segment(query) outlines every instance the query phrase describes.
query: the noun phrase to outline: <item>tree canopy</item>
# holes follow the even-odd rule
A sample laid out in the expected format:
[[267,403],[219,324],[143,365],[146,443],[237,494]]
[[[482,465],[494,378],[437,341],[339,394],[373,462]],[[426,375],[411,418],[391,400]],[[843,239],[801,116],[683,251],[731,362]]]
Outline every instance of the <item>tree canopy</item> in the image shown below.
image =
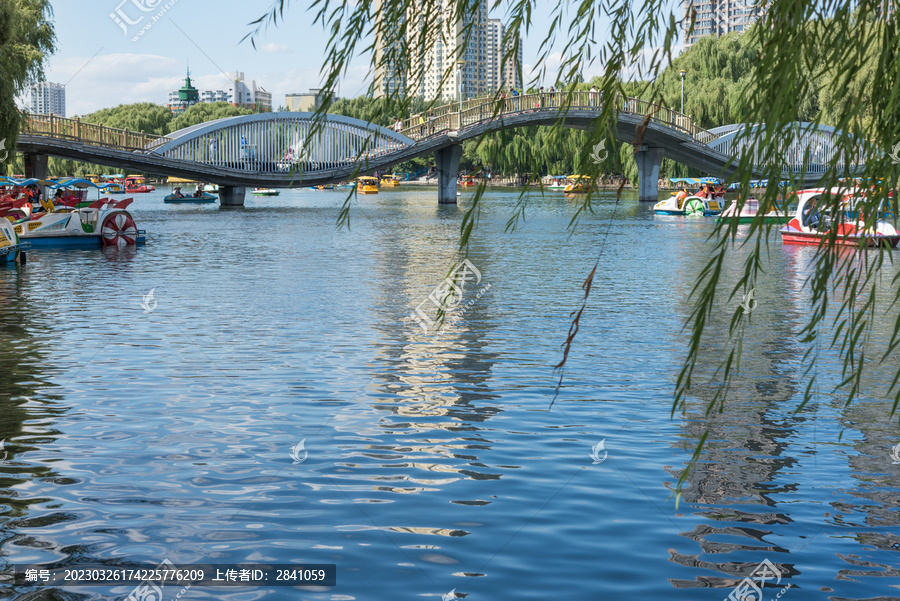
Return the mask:
[[51,20],[52,10],[48,0],[6,0],[0,3],[0,63],[3,67],[0,71],[0,140],[4,140],[6,149],[13,147],[19,128],[19,111],[15,101],[30,85],[42,79],[45,60],[54,50],[56,38]]

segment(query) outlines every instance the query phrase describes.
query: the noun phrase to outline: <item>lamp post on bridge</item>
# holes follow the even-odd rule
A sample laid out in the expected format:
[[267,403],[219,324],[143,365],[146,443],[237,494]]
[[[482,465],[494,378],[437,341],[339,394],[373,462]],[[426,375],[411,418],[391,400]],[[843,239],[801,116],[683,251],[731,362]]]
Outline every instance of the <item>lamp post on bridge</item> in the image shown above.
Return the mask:
[[467,61],[462,60],[458,60],[457,63],[458,84],[459,104],[459,128],[461,129],[462,125],[462,121],[463,91],[464,88],[462,72],[463,67]]
[[680,71],[681,83],[681,113],[684,114],[684,80],[686,73],[685,69]]

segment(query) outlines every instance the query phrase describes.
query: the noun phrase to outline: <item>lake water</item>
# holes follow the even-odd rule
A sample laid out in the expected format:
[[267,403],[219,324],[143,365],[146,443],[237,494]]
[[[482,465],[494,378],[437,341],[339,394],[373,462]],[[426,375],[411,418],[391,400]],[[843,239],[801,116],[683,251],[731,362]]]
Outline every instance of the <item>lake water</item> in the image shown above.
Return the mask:
[[[799,333],[806,320],[812,248],[786,247],[773,236],[745,336],[742,365],[724,412],[702,417],[714,389],[730,318],[741,299],[725,302],[711,324],[687,411],[671,414],[674,385],[689,342],[690,290],[710,251],[712,220],[653,216],[648,204],[604,192],[571,236],[566,230],[575,205],[561,194],[534,195],[515,233],[504,230],[518,200],[517,190],[488,191],[470,249],[469,284],[438,334],[412,317],[454,266],[462,208],[437,206],[435,189],[400,189],[357,199],[349,230],[335,228],[343,192],[295,190],[273,198],[248,198],[246,209],[163,205],[165,190],[136,197],[132,212],[148,243],[137,249],[30,251],[27,265],[0,270],[0,434],[7,456],[0,466],[0,566],[131,562],[149,564],[325,563],[337,565],[336,587],[193,587],[181,599],[439,600],[451,592],[471,600],[723,600],[773,565],[781,575],[767,579],[762,599],[900,599],[900,468],[890,457],[900,433],[883,391],[898,363],[875,368],[858,403],[831,392],[841,378],[840,361],[822,342],[814,401],[796,412],[807,384]],[[103,585],[49,590],[39,586],[0,589],[0,599],[124,599],[135,587]],[[580,306],[581,285],[599,255],[599,266],[557,401],[550,407],[571,312]],[[707,428],[707,446],[677,506],[671,490]],[[889,333],[896,311],[883,302],[872,346]],[[745,251],[737,249],[725,268],[726,280],[740,272]],[[167,585],[163,600],[184,592]],[[898,268],[886,267],[883,286]]]

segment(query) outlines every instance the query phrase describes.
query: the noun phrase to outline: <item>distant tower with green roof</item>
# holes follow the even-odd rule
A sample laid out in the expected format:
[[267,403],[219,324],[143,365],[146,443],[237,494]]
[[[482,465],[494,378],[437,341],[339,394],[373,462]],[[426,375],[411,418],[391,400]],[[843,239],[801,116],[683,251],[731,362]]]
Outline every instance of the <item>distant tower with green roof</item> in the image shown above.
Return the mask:
[[189,107],[199,102],[200,98],[199,94],[199,90],[194,87],[191,82],[189,68],[188,66],[186,77],[184,81],[184,85],[177,91],[177,100],[171,92],[168,107],[174,114],[181,114]]

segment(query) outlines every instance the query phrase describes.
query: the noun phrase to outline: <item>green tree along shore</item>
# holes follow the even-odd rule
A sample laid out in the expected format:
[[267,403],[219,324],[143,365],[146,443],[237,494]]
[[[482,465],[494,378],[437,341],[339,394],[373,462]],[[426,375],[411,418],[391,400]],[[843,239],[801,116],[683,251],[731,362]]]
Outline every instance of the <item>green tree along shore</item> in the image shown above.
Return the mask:
[[[49,54],[53,53],[56,39],[51,21],[52,11],[48,0],[19,0],[12,2],[4,0],[0,5],[0,96],[0,139],[7,150],[12,148],[18,135],[20,115],[15,102],[17,96],[24,92],[27,86],[42,79],[44,62]],[[0,149],[0,157],[4,151]]]

